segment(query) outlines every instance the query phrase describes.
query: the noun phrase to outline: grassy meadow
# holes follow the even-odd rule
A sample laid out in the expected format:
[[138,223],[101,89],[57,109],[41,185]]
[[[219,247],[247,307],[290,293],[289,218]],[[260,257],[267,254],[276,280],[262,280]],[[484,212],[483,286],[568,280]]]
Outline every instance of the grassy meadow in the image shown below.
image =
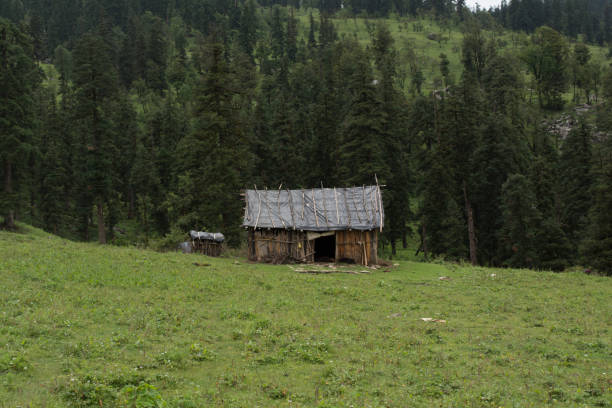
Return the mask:
[[[289,267],[251,264],[240,258],[213,258],[70,242],[23,225],[21,233],[0,233],[0,407],[352,407],[542,407],[612,407],[612,279],[572,272],[560,274],[519,270],[495,270],[450,264],[427,264],[400,260],[397,266],[361,274],[302,275]],[[447,321],[425,323],[424,317]],[[363,267],[351,266],[350,270],[362,271]]]
[[[448,22],[440,22],[433,18],[419,17],[401,17],[397,15],[386,18],[342,17],[341,13],[331,19],[340,37],[355,38],[363,47],[370,46],[377,24],[383,23],[387,26],[395,41],[394,46],[398,54],[398,84],[406,94],[411,93],[411,83],[410,62],[414,56],[424,76],[423,90],[425,93],[442,87],[443,80],[440,71],[440,53],[446,54],[450,64],[450,83],[459,82],[463,67],[461,60],[461,50],[463,39],[462,26]],[[483,30],[486,39],[495,39],[497,53],[508,53],[518,59],[523,46],[528,42],[528,35],[500,28],[499,30]],[[319,20],[318,10],[305,8],[296,11],[301,37],[306,41],[309,29],[309,17],[311,12],[317,24]],[[592,60],[606,66],[610,61],[607,48],[589,45]],[[564,99],[569,102],[571,98],[571,89],[566,92]],[[525,81],[529,84],[532,79],[525,69]],[[574,43],[569,45],[573,51]]]

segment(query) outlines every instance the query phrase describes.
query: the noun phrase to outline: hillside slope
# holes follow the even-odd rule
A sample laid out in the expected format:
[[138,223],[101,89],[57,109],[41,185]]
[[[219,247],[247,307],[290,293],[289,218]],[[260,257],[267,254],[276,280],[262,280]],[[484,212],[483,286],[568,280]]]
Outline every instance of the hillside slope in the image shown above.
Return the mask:
[[[0,233],[0,365],[0,406],[135,406],[137,400],[148,406],[194,407],[199,406],[508,406],[608,406],[612,405],[610,323],[612,287],[610,279],[575,273],[560,274],[403,262],[388,272],[372,269],[369,274],[304,275],[284,266],[255,265],[236,260],[73,243],[25,226],[25,234]],[[423,322],[423,317],[442,319],[447,323]]]

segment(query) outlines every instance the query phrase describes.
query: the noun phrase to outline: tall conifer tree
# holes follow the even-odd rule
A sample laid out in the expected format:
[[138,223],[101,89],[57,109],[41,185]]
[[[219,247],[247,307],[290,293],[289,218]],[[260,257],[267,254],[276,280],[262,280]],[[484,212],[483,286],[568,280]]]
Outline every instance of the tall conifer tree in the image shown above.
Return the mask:
[[14,230],[17,211],[24,205],[24,201],[20,194],[18,182],[23,178],[25,170],[24,165],[33,147],[31,143],[33,122],[33,94],[40,82],[40,75],[34,62],[33,50],[30,38],[13,24],[0,18],[0,153],[2,197],[0,201],[0,213],[4,218],[4,226]]

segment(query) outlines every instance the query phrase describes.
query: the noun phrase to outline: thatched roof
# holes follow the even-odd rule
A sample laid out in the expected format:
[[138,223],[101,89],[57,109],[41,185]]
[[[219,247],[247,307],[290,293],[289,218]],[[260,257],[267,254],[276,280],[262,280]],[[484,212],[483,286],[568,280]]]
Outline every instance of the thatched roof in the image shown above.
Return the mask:
[[377,185],[351,188],[333,188],[290,190],[246,190],[246,206],[243,226],[255,228],[292,229],[309,231],[356,230],[366,230],[381,229],[384,224],[384,213],[380,189]]

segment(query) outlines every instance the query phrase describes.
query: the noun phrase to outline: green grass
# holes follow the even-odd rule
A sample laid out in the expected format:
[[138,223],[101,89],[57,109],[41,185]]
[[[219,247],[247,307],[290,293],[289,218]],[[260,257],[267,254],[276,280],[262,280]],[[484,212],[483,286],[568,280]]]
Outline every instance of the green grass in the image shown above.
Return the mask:
[[[240,259],[206,257],[68,242],[27,226],[20,234],[0,232],[0,407],[109,407],[113,406],[226,407],[374,407],[437,406],[441,407],[612,406],[612,305],[612,280],[575,272],[560,274],[519,270],[494,270],[449,264],[427,264],[404,261],[388,272],[373,269],[370,274],[304,275],[284,266],[252,265]],[[421,317],[444,319],[448,323],[426,323]]]

